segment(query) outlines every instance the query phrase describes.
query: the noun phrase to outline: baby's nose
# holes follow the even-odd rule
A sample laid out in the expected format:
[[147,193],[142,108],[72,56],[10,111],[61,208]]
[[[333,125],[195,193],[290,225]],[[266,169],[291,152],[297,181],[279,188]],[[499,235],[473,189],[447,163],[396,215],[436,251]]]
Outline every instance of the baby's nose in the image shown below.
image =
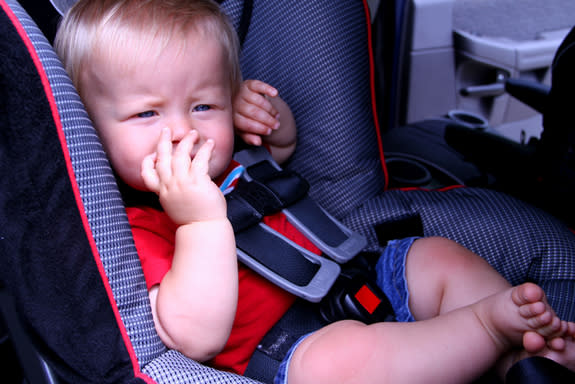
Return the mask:
[[185,119],[179,119],[176,121],[171,122],[172,138],[173,142],[178,142],[182,140],[193,128],[189,121]]
[[191,128],[188,132],[181,137],[176,138],[172,138],[173,151],[176,151],[188,153],[192,156],[197,150],[201,144],[201,139],[198,131]]

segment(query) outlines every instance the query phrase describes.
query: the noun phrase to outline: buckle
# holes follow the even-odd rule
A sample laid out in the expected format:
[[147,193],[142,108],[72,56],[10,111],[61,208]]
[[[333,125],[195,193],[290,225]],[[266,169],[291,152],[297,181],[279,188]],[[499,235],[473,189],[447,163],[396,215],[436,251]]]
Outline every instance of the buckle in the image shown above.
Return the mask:
[[333,287],[320,304],[320,314],[324,320],[330,323],[346,319],[351,319],[360,321],[366,324],[370,324],[378,322],[391,321],[395,320],[395,315],[389,300],[383,292],[369,276],[367,272],[356,267],[353,267],[344,269]]

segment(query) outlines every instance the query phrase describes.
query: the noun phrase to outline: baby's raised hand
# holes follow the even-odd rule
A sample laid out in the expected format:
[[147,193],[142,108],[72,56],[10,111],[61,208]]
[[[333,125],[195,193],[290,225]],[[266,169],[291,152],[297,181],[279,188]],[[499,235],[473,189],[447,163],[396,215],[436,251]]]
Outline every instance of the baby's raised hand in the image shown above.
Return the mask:
[[233,117],[234,121],[234,125],[240,137],[247,143],[253,145],[262,145],[262,136],[270,135],[273,131],[279,129],[279,113],[268,98],[275,98],[278,94],[278,90],[266,83],[258,80],[247,80],[242,83],[240,90],[234,99],[233,106],[234,113]]
[[[157,147],[156,153],[148,156],[142,161],[142,177],[147,188],[159,195],[161,205],[170,218],[178,225],[188,224],[199,221],[218,219],[226,217],[226,204],[223,195],[218,187],[211,179],[209,175],[209,163],[215,143],[210,139],[198,148],[198,132],[192,131],[183,138],[174,149],[171,139],[171,132],[169,128],[165,128],[162,132]],[[192,160],[193,150],[197,150]]]

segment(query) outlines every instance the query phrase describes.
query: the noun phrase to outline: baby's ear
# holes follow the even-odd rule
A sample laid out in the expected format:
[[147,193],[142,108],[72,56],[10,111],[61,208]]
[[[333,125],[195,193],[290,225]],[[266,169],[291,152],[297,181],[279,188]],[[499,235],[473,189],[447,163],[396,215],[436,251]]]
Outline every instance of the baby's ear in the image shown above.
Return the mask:
[[50,0],[50,1],[56,10],[63,16],[77,1],[78,0]]

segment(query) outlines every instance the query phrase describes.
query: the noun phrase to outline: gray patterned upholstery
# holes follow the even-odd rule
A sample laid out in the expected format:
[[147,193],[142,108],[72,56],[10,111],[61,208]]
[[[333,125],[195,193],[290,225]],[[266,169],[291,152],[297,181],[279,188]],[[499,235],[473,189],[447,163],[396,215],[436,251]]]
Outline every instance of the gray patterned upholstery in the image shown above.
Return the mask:
[[448,191],[430,191],[420,190],[404,191],[392,190],[368,201],[356,211],[346,217],[345,224],[367,234],[372,245],[378,243],[373,228],[383,223],[391,222],[415,215],[421,217],[425,236],[442,236],[451,238],[482,256],[514,285],[528,280],[533,281],[543,286],[555,310],[565,318],[575,319],[575,311],[572,304],[575,291],[575,243],[573,233],[560,222],[539,209],[527,205],[511,197],[490,190],[475,188],[458,188]]
[[290,166],[311,181],[311,194],[331,213],[343,217],[362,201],[383,191],[385,181],[377,145],[378,139],[372,111],[370,80],[370,63],[368,59],[367,16],[362,0],[334,1],[326,0],[304,1],[277,0],[271,6],[264,0],[255,0],[251,25],[243,48],[242,69],[245,78],[259,78],[276,86],[283,98],[291,107],[298,125],[298,146]]

